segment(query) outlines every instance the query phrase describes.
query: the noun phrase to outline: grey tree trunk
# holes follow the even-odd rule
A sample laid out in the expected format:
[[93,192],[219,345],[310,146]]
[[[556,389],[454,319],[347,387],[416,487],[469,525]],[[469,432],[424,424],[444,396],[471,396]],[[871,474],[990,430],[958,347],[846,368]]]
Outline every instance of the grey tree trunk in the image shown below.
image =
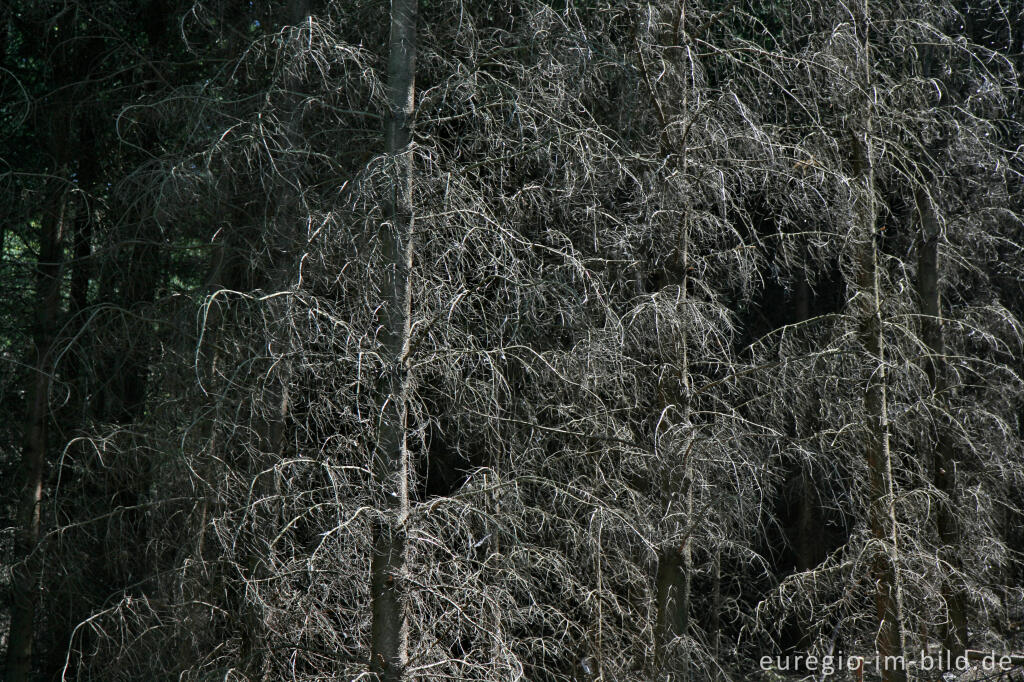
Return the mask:
[[[683,455],[683,461],[677,473],[673,463],[669,463],[671,474],[666,477],[662,493],[667,514],[680,496],[686,501],[686,526],[681,543],[673,540],[663,543],[659,553],[656,580],[656,619],[654,636],[655,668],[661,678],[689,680],[689,656],[678,662],[671,660],[668,654],[668,644],[676,638],[688,636],[689,625],[692,577],[692,550],[690,538],[694,528],[694,496],[692,482],[691,453],[693,445],[692,440]],[[690,384],[688,339],[685,331],[680,339],[681,354],[679,370],[683,394],[680,398],[683,423],[688,423],[690,412]],[[682,275],[682,299],[688,301],[689,275],[689,212],[683,215],[680,236],[680,267]],[[681,154],[684,168],[686,163],[685,145]]]
[[944,369],[944,335],[939,287],[939,267],[938,246],[940,238],[940,228],[932,199],[924,189],[918,189],[915,198],[920,221],[917,285],[921,317],[922,339],[932,354],[924,359],[924,366],[939,416],[934,422],[935,443],[923,442],[932,469],[934,484],[941,495],[936,511],[936,522],[942,560],[950,566],[951,572],[943,581],[941,594],[946,606],[947,618],[941,633],[944,647],[956,658],[963,653],[967,643],[966,604],[964,590],[958,577],[960,565],[955,549],[961,545],[961,532],[954,506],[956,492],[954,450],[952,435],[942,409],[943,395],[947,388],[947,378]]
[[50,204],[42,217],[36,285],[36,306],[31,355],[28,365],[31,369],[27,394],[27,408],[21,460],[21,485],[18,503],[18,521],[15,539],[16,564],[13,569],[13,604],[8,642],[6,678],[9,682],[23,682],[31,679],[36,604],[38,599],[38,569],[34,557],[41,530],[40,506],[42,498],[49,426],[49,400],[54,342],[60,303],[63,238],[67,190],[65,181],[58,172],[50,192]]
[[[874,174],[871,155],[871,119],[869,114],[865,132],[853,134],[855,178],[859,186],[854,206],[859,291],[853,305],[859,339],[864,349],[873,362],[873,369],[866,385],[863,404],[867,430],[865,455],[868,471],[869,506],[868,513],[872,538],[879,548],[874,552],[873,567],[878,628],[876,648],[881,660],[891,656],[903,656],[904,643],[902,591],[898,572],[899,554],[897,538],[887,402],[887,383],[883,324],[881,312],[880,280],[874,192]],[[883,682],[904,682],[907,678],[904,666],[890,666],[881,670]]]
[[668,651],[669,644],[678,637],[684,637],[688,634],[691,596],[692,552],[690,537],[692,530],[694,506],[692,483],[689,477],[689,467],[687,461],[683,482],[672,476],[673,482],[665,492],[666,496],[670,495],[672,490],[679,490],[686,501],[686,517],[689,528],[685,529],[682,542],[665,542],[659,552],[656,579],[655,666],[659,680],[669,676],[673,679],[688,680],[689,667],[688,656],[679,661],[673,660]]
[[676,606],[684,589],[681,567],[681,548],[674,546],[666,546],[661,549],[658,561],[656,584],[657,613],[656,618],[655,644],[656,668],[659,675],[664,675],[667,665],[667,656],[666,647],[669,641],[682,630],[681,615],[680,610]]
[[864,101],[856,104],[864,108],[858,128],[851,130],[854,191],[852,214],[858,291],[852,303],[858,338],[871,363],[872,370],[866,384],[863,402],[864,416],[867,425],[865,456],[868,472],[868,520],[873,543],[877,546],[871,555],[878,629],[875,648],[879,656],[878,666],[883,682],[906,682],[907,674],[904,665],[882,665],[888,657],[903,657],[905,646],[903,599],[899,570],[899,550],[895,512],[893,468],[887,400],[887,379],[881,297],[874,161],[872,147],[875,118],[874,82],[871,48],[871,20],[869,0],[864,0],[861,8],[863,33],[861,87],[866,96]]
[[[719,661],[721,646],[721,621],[722,605],[721,582],[721,569],[722,553],[720,549],[716,549],[713,560],[712,583],[712,610],[708,619],[709,623],[708,628],[709,647],[711,656],[714,661]],[[720,668],[716,666],[711,673],[714,680],[719,680],[722,676]]]
[[388,398],[381,412],[377,447],[373,455],[374,479],[384,488],[386,498],[374,523],[371,577],[372,600],[371,669],[384,682],[405,680],[408,659],[407,578],[406,558],[407,522],[409,510],[409,456],[407,445],[408,355],[410,343],[412,245],[414,230],[412,191],[413,154],[410,148],[413,121],[417,15],[417,0],[392,0],[388,74],[388,97],[390,110],[386,125],[386,148],[391,185],[378,235],[384,259],[383,298],[384,305],[382,322],[385,370],[378,384],[378,394]]

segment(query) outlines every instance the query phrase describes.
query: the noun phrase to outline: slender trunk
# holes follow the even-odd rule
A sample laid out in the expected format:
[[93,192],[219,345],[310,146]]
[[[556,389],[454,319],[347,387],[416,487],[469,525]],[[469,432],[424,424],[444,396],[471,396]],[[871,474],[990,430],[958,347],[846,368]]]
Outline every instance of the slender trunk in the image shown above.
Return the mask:
[[808,465],[802,463],[800,474],[800,495],[798,515],[796,567],[798,571],[806,571],[811,570],[818,566],[824,558],[825,548],[825,542],[820,503],[816,486],[812,474],[808,469]]
[[657,611],[655,633],[655,664],[657,673],[660,679],[665,674],[668,664],[666,647],[682,628],[678,610],[672,607],[678,602],[677,594],[682,593],[681,549],[676,546],[669,545],[662,548],[658,560],[656,588]]
[[886,364],[882,313],[874,165],[872,147],[875,110],[870,35],[871,25],[869,0],[864,0],[861,8],[863,27],[862,66],[863,70],[861,87],[868,97],[861,104],[863,111],[860,130],[851,130],[854,178],[853,225],[858,275],[858,289],[853,306],[859,340],[872,364],[863,399],[864,415],[867,427],[865,455],[868,472],[868,521],[873,542],[877,547],[873,553],[872,565],[877,623],[876,647],[883,682],[906,682],[907,676],[904,665],[881,665],[888,658],[904,656],[905,642],[902,586],[899,573],[899,550],[894,495],[893,458],[890,446]]
[[[655,669],[662,678],[676,668],[667,651],[668,645],[673,639],[688,635],[691,594],[692,555],[690,537],[693,530],[694,500],[690,454],[692,441],[684,454],[679,472],[667,476],[662,492],[666,511],[670,511],[679,492],[683,495],[686,507],[686,526],[681,542],[676,538],[665,543],[659,553],[656,582]],[[682,388],[682,421],[688,424],[690,412],[690,378],[688,368],[688,338],[685,332],[681,335],[680,381]],[[686,212],[681,222],[679,256],[682,275],[682,298],[684,303],[688,300],[689,278],[689,213]],[[678,672],[683,680],[689,678],[689,656],[679,662]],[[684,169],[686,165],[685,146],[682,155]],[[675,472],[674,463],[669,462],[669,470]]]
[[[797,515],[796,542],[796,567],[799,572],[815,568],[824,558],[825,542],[820,502],[812,471],[806,462],[799,462],[799,497]],[[812,403],[799,414],[794,415],[793,433],[798,440],[803,434],[814,433],[819,407],[815,388],[815,395]],[[811,318],[811,290],[805,273],[798,281],[795,294],[795,314],[797,322],[805,322]]]
[[[685,638],[689,635],[689,631],[692,591],[692,585],[693,563],[691,537],[694,527],[694,497],[689,458],[687,458],[685,489],[686,489],[686,516],[688,527],[681,551],[681,580],[680,591],[675,618],[678,625],[678,635]],[[690,678],[690,656],[688,652],[681,661],[681,671],[680,679],[687,682]]]
[[410,342],[412,245],[414,229],[412,194],[413,155],[411,150],[414,96],[417,13],[417,0],[392,0],[388,74],[389,113],[386,130],[386,148],[391,176],[391,195],[385,203],[379,237],[385,260],[383,328],[383,356],[387,365],[378,386],[378,395],[387,396],[380,418],[377,450],[373,454],[373,470],[376,481],[384,488],[386,500],[373,525],[371,669],[384,682],[395,682],[405,679],[408,659],[407,578],[406,556],[407,524],[409,509],[409,456],[407,446],[408,355]]
[[[496,664],[503,659],[504,653],[506,647],[504,639],[502,616],[498,602],[499,596],[487,594],[489,604],[485,605],[485,621],[487,630],[493,634],[490,644],[490,654],[492,664]],[[500,525],[493,523],[493,519],[502,519],[502,512],[500,495],[496,489],[487,494],[485,505],[486,512],[484,525],[485,537],[490,537],[488,552],[494,556],[501,556],[502,552]],[[483,488],[488,489],[492,484],[486,472],[483,476]]]
[[[604,682],[603,624],[603,603],[604,587],[602,557],[603,553],[602,546],[602,521],[598,517],[596,533],[596,549],[594,558],[596,578],[597,602],[597,629],[593,649],[592,658],[594,662],[594,676],[597,681]],[[595,469],[597,463],[595,459]]]
[[15,540],[15,550],[18,561],[13,570],[13,604],[8,644],[6,681],[20,682],[31,679],[35,615],[39,587],[38,569],[33,557],[40,537],[41,520],[40,515],[49,425],[49,393],[51,381],[52,355],[60,303],[62,246],[66,201],[65,180],[58,178],[51,189],[51,202],[41,220],[40,249],[37,267],[36,306],[31,357],[27,365],[31,367],[21,464],[21,488],[18,506],[18,522]]
[[[712,609],[709,619],[708,631],[710,654],[713,661],[719,661],[721,642],[721,616],[722,606],[721,583],[721,563],[722,555],[721,550],[716,550],[713,558],[712,591],[711,599],[712,603]],[[720,667],[716,665],[712,673],[715,680],[720,679],[721,675]]]
[[[864,411],[868,429],[865,454],[868,471],[870,499],[868,513],[871,536],[880,549],[874,553],[873,570],[876,589],[875,597],[878,626],[876,648],[881,659],[903,656],[904,644],[902,590],[898,571],[899,562],[887,402],[887,381],[876,232],[876,209],[874,197],[874,175],[871,156],[871,120],[869,114],[866,132],[854,136],[855,170],[859,186],[854,208],[855,229],[858,252],[859,287],[855,311],[860,341],[873,364],[873,369],[865,387]],[[903,666],[890,666],[882,670],[882,682],[904,682],[907,678]]]
[[73,260],[69,294],[69,299],[72,313],[79,314],[88,306],[88,287],[91,280],[90,264],[92,233],[92,216],[88,210],[84,210],[76,218],[73,251]]
[[967,643],[966,604],[964,589],[958,576],[961,566],[956,552],[962,541],[961,532],[955,510],[956,484],[953,439],[941,408],[947,380],[942,364],[944,360],[944,336],[938,280],[938,249],[940,229],[932,200],[925,190],[919,189],[915,198],[921,223],[919,239],[917,288],[922,319],[922,339],[932,354],[924,359],[924,368],[929,380],[933,400],[937,401],[940,415],[935,422],[936,443],[923,443],[932,468],[935,486],[941,495],[936,510],[936,522],[942,560],[950,567],[950,573],[942,581],[942,598],[945,603],[948,617],[942,629],[943,646],[956,658],[963,653]]
[[85,197],[84,204],[76,213],[74,223],[73,246],[69,295],[70,309],[73,314],[81,314],[87,306],[89,285],[92,280],[92,244],[95,213],[91,208],[93,186],[100,173],[97,145],[93,141],[97,133],[86,121],[81,124],[77,172],[78,188]]
[[[692,556],[688,530],[680,544],[666,543],[660,550],[658,561],[656,581],[655,667],[660,679],[675,672],[681,676],[675,679],[686,679],[688,675],[688,660],[679,661],[678,665],[668,656],[668,646],[675,638],[686,636],[689,628],[689,619],[692,565]],[[692,518],[693,498],[687,481],[685,494],[687,501],[688,519]]]

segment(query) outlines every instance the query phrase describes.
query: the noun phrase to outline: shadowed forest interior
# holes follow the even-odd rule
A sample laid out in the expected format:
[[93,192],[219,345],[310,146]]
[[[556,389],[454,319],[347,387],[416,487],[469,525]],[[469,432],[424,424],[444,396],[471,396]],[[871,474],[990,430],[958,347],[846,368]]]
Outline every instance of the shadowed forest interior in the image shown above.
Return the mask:
[[[0,643],[8,681],[530,680],[542,681],[965,680],[1024,678],[1024,657],[1000,678],[979,668],[980,651],[1024,655],[1024,3],[1019,0],[253,0],[11,0],[0,4]],[[972,661],[969,670],[933,671],[908,662],[945,653]],[[862,655],[861,667],[780,664],[781,659]]]

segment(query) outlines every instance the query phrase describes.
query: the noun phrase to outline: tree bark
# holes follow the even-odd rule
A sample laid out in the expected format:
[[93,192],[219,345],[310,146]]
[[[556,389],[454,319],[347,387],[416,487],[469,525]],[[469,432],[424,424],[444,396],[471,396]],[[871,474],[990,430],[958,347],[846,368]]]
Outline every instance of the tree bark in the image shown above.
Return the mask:
[[[798,493],[799,497],[797,513],[795,550],[797,571],[805,571],[813,569],[824,560],[825,548],[822,513],[818,490],[809,463],[801,461],[798,465]],[[794,413],[793,433],[795,438],[799,439],[813,433],[817,425],[820,398],[815,387],[812,402],[799,413]],[[807,275],[803,274],[797,282],[794,305],[796,322],[801,323],[811,319],[811,288],[807,280]]]
[[661,678],[665,675],[668,665],[666,648],[668,643],[683,630],[684,625],[678,605],[683,590],[684,592],[681,548],[674,546],[666,546],[661,549],[658,562],[656,584],[656,593],[657,607],[655,637],[655,664],[657,673]]
[[873,543],[877,547],[872,553],[872,567],[878,628],[875,648],[879,657],[878,666],[883,682],[905,682],[907,677],[905,665],[885,666],[886,657],[903,657],[905,647],[903,599],[899,570],[899,550],[895,510],[893,469],[887,399],[887,380],[882,310],[874,162],[872,148],[875,110],[869,0],[864,0],[861,7],[863,38],[861,60],[863,69],[861,87],[866,96],[864,101],[856,104],[863,107],[858,129],[850,129],[854,177],[852,215],[858,291],[852,303],[858,338],[871,364],[871,372],[865,387],[863,409],[867,427],[865,455],[868,472],[868,520]]
[[49,393],[52,376],[52,360],[60,302],[62,259],[67,186],[64,177],[55,177],[51,183],[49,204],[41,220],[40,249],[36,271],[36,306],[31,356],[27,364],[31,369],[21,462],[21,486],[18,505],[18,523],[15,538],[15,550],[18,561],[13,568],[13,605],[8,643],[6,681],[21,682],[31,679],[35,616],[39,588],[38,569],[33,557],[40,537],[41,524],[40,509],[42,498],[49,425]]
[[378,236],[384,258],[382,339],[385,368],[378,386],[378,395],[387,396],[380,418],[377,447],[373,455],[373,470],[376,483],[384,488],[385,499],[373,524],[371,668],[383,682],[395,682],[405,679],[408,660],[407,578],[406,556],[407,524],[409,509],[409,455],[407,445],[408,356],[410,345],[412,243],[414,231],[412,192],[413,155],[411,149],[414,100],[417,12],[417,0],[392,0],[388,72],[388,94],[390,110],[386,125],[386,148],[391,185]]
[[[660,549],[657,569],[656,586],[655,663],[655,668],[660,680],[670,675],[674,679],[688,679],[688,656],[677,664],[668,654],[668,646],[675,638],[687,636],[689,628],[692,564],[692,550],[690,544],[690,531],[686,530],[681,544],[668,543]],[[688,480],[684,484],[687,503],[687,520],[692,524],[693,508],[693,499]]]
[[[902,591],[898,571],[898,551],[887,403],[887,385],[883,322],[881,312],[880,280],[874,192],[874,174],[871,155],[871,119],[869,113],[864,133],[855,133],[853,138],[855,176],[858,186],[854,206],[859,290],[854,305],[859,339],[874,368],[866,384],[863,404],[867,429],[866,458],[869,482],[869,525],[873,541],[880,548],[874,552],[873,568],[878,629],[876,648],[881,661],[890,656],[903,656],[904,644]],[[904,682],[907,678],[903,665],[881,669],[883,682]]]
[[[692,483],[693,472],[690,457],[693,445],[692,440],[684,453],[678,474],[672,462],[668,464],[671,473],[666,477],[662,492],[666,513],[670,512],[679,493],[686,501],[686,525],[681,543],[675,538],[663,544],[659,554],[656,579],[656,619],[654,636],[655,670],[661,678],[673,674],[674,663],[668,655],[667,646],[674,638],[687,636],[689,629],[692,576],[692,550],[690,539],[694,526],[694,495]],[[683,423],[689,423],[691,391],[688,355],[688,335],[683,331],[680,341],[681,354],[679,371],[682,394],[680,398]],[[689,277],[689,211],[683,215],[679,243],[679,259],[682,275],[682,298],[685,303],[688,299]],[[689,680],[689,655],[679,662],[678,673],[680,679]],[[682,154],[684,169],[686,162],[686,151],[684,146]]]
[[[710,654],[713,660],[717,662],[719,658],[721,646],[721,619],[722,605],[721,582],[721,569],[722,553],[720,549],[716,549],[713,559],[712,586],[711,604],[713,609],[709,615],[708,633]],[[721,667],[715,666],[711,676],[716,680],[721,679]]]
[[940,495],[936,510],[936,522],[941,558],[950,568],[950,574],[943,579],[941,594],[947,610],[947,619],[942,628],[943,646],[956,658],[963,653],[967,644],[966,601],[963,587],[958,576],[961,566],[956,552],[962,540],[954,502],[956,493],[954,447],[951,433],[942,409],[948,379],[943,367],[944,357],[944,337],[939,286],[939,269],[938,247],[940,236],[940,228],[932,199],[924,189],[918,189],[915,199],[920,220],[917,287],[923,340],[931,354],[922,361],[939,414],[934,423],[936,442],[922,444],[932,468],[933,482]]

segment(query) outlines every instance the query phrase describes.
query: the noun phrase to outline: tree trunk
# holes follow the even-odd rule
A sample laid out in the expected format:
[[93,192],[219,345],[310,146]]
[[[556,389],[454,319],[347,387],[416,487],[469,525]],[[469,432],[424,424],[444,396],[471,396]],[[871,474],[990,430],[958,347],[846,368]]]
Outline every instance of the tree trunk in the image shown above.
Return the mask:
[[407,446],[408,355],[410,344],[412,242],[414,231],[412,195],[413,154],[411,150],[414,96],[417,8],[417,0],[393,0],[391,8],[391,32],[389,46],[388,81],[389,114],[386,126],[386,147],[391,184],[391,196],[385,201],[383,220],[378,234],[384,259],[383,356],[386,366],[378,385],[378,394],[387,398],[381,414],[377,448],[373,455],[373,471],[376,482],[383,487],[386,499],[373,525],[371,669],[384,682],[405,680],[408,657],[408,638],[406,560],[407,521],[409,510],[409,456]]
[[[799,497],[797,514],[795,552],[796,556],[796,570],[801,571],[812,570],[825,559],[825,540],[820,498],[812,470],[807,462],[799,462],[798,467],[798,493]],[[819,400],[816,387],[815,394],[810,405],[798,413],[794,413],[793,433],[795,438],[799,439],[806,434],[813,434],[816,428],[819,411]],[[796,322],[801,323],[811,319],[811,289],[805,273],[797,282],[794,305]]]
[[939,415],[934,424],[936,440],[934,444],[926,442],[922,444],[932,468],[935,486],[941,496],[936,508],[936,522],[940,545],[941,558],[950,568],[950,574],[942,581],[942,594],[948,617],[942,629],[943,646],[956,658],[963,653],[967,643],[966,600],[959,576],[960,563],[956,552],[961,543],[961,532],[955,510],[956,483],[953,440],[942,407],[943,395],[947,388],[947,381],[943,366],[944,358],[944,337],[938,281],[938,247],[940,236],[940,228],[932,200],[925,190],[918,189],[915,198],[921,223],[919,238],[917,286],[922,323],[922,339],[932,354],[924,359],[924,368],[929,380],[933,400],[937,401]]
[[[722,605],[721,582],[721,569],[722,553],[720,549],[716,549],[713,559],[712,586],[712,610],[709,616],[708,633],[710,654],[713,661],[719,661],[721,646],[721,619]],[[713,679],[721,679],[721,668],[716,665],[712,673]]]
[[62,247],[67,190],[65,179],[56,177],[50,189],[50,203],[42,217],[40,237],[40,251],[37,265],[36,306],[31,356],[27,364],[31,369],[27,394],[28,398],[21,463],[21,487],[18,505],[18,523],[15,538],[15,551],[18,562],[13,569],[13,604],[8,644],[6,681],[19,682],[31,679],[35,615],[39,586],[34,554],[40,537],[41,522],[40,515],[49,425],[49,393],[52,376],[52,355],[60,303]]
[[876,209],[874,195],[874,174],[871,155],[871,118],[869,113],[865,132],[853,135],[855,178],[859,186],[854,202],[854,213],[858,267],[858,290],[853,311],[857,324],[859,340],[872,362],[873,370],[866,384],[863,406],[868,429],[865,454],[868,471],[870,498],[868,512],[871,535],[879,549],[874,552],[873,568],[878,629],[876,645],[883,682],[904,682],[907,678],[903,665],[881,668],[886,657],[903,655],[904,645],[902,593],[898,570],[898,548],[894,502],[893,478],[887,407],[887,385],[876,232]]
[[[688,533],[681,545],[669,543],[661,548],[658,561],[656,583],[655,668],[659,680],[671,675],[673,679],[686,679],[688,675],[688,657],[677,665],[668,655],[668,645],[677,637],[685,636],[688,632],[692,565],[692,554]],[[687,490],[688,508],[691,513],[687,518],[692,516],[692,494]]]
[[[865,456],[868,472],[868,520],[873,543],[878,547],[871,553],[878,632],[876,636],[877,665],[883,682],[905,682],[907,677],[905,665],[883,665],[888,657],[897,657],[901,662],[905,646],[903,599],[899,570],[899,553],[894,498],[892,455],[890,444],[887,398],[887,380],[882,312],[874,164],[872,148],[875,112],[873,95],[868,94],[864,101],[856,104],[864,108],[858,128],[850,130],[854,173],[852,214],[858,290],[852,303],[858,338],[872,366],[863,398],[864,417],[867,425]],[[863,37],[861,61],[863,68],[861,87],[864,93],[874,93],[869,0],[864,0],[861,8]]]
[[675,546],[666,546],[661,549],[658,560],[656,590],[657,609],[655,635],[655,666],[659,677],[665,674],[667,662],[666,645],[681,628],[678,617],[678,611],[673,607],[679,598],[675,595],[682,591],[681,582],[681,550]]
[[[101,173],[97,145],[94,140],[97,134],[96,129],[86,120],[80,124],[77,174],[78,188],[86,198],[81,209],[75,214],[69,297],[71,314],[82,314],[88,304],[88,295],[89,285],[92,280],[92,251],[93,229],[96,214],[91,205],[93,188]],[[76,367],[75,372],[81,373],[80,369]]]
[[[670,512],[679,492],[684,497],[686,508],[686,525],[681,543],[676,537],[664,544],[659,553],[656,580],[656,621],[654,635],[655,671],[662,679],[676,671],[682,680],[689,679],[689,655],[684,656],[677,669],[667,652],[668,644],[677,637],[684,637],[688,634],[691,596],[692,552],[690,537],[694,528],[694,495],[692,483],[693,472],[690,457],[693,445],[691,440],[684,454],[679,473],[675,473],[673,463],[669,462],[670,475],[666,477],[662,492],[666,513]],[[690,412],[690,380],[688,358],[688,336],[684,331],[681,337],[680,382],[682,386],[682,421],[688,424]],[[689,212],[683,216],[680,238],[680,260],[682,275],[682,299],[688,301],[689,274]]]

